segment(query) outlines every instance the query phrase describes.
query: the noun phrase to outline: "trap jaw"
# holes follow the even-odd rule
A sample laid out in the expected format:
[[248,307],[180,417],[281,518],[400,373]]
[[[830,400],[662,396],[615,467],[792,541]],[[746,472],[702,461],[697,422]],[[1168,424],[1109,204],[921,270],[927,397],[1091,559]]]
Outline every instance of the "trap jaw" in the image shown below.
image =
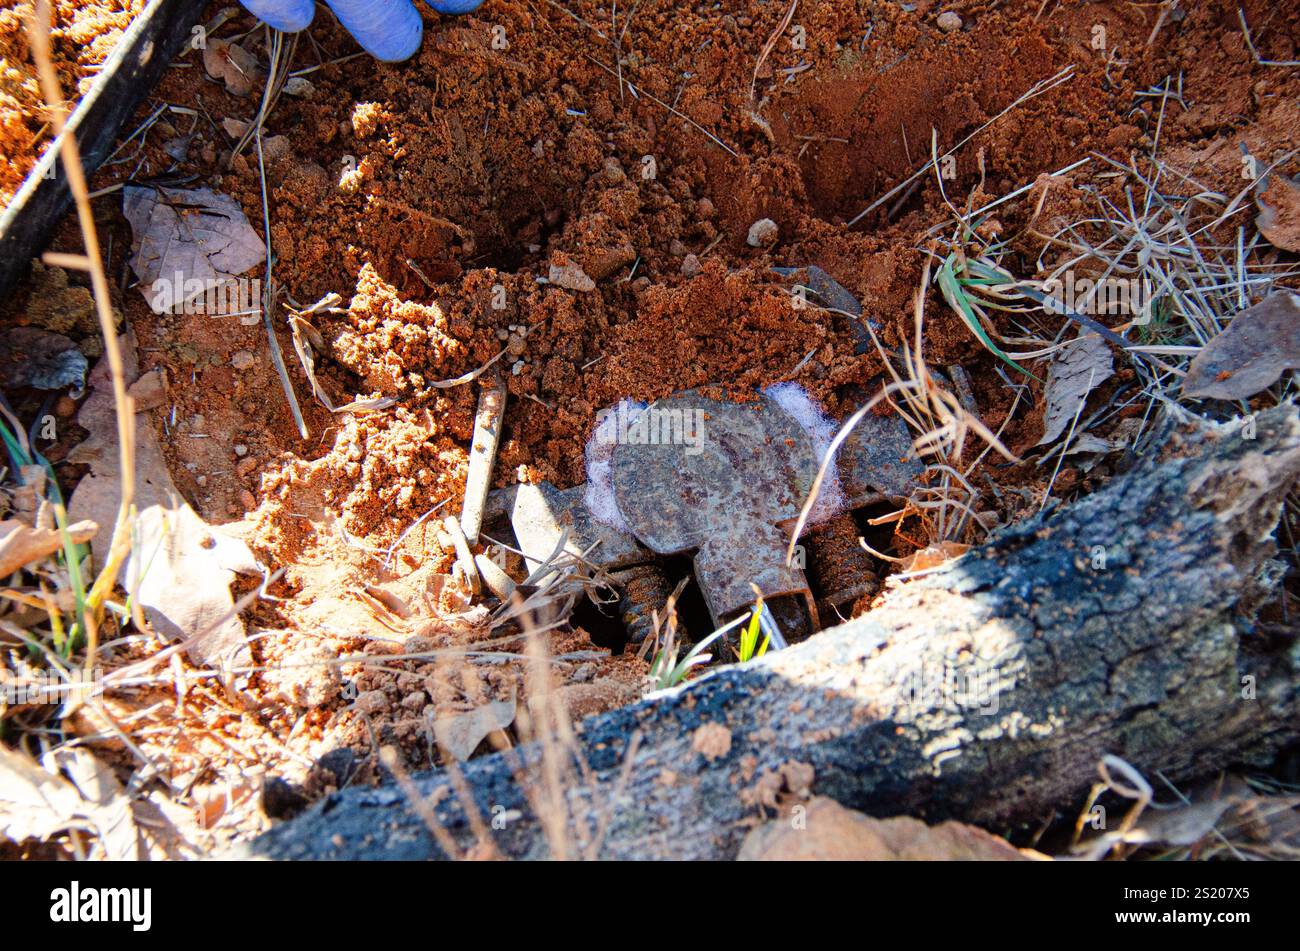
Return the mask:
[[[788,598],[802,603],[808,621],[786,628],[794,638],[817,629],[817,608],[803,568],[786,564],[787,535],[815,481],[818,464],[808,437],[798,422],[766,395],[746,404],[722,403],[687,390],[650,405],[637,420],[643,441],[619,443],[612,454],[612,481],[616,504],[632,533],[651,551],[664,556],[693,554],[694,573],[715,625],[720,625],[754,604],[754,585],[771,601],[778,626],[799,619],[783,602]],[[693,441],[673,440],[674,432],[685,432],[687,418],[697,424]]]

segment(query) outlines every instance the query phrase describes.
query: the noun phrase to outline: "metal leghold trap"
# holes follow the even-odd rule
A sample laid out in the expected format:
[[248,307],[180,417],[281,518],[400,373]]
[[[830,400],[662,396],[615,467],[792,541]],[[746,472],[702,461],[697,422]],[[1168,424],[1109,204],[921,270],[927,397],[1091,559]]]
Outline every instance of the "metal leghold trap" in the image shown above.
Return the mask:
[[[858,599],[879,589],[874,562],[859,545],[854,511],[906,496],[922,465],[909,457],[912,442],[902,420],[867,414],[838,451],[839,511],[804,531],[792,564],[785,563],[790,532],[813,485],[821,458],[807,429],[773,399],[764,395],[749,403],[726,403],[686,390],[649,405],[617,433],[610,466],[610,485],[558,489],[548,483],[520,485],[493,493],[487,516],[498,539],[507,521],[531,571],[554,552],[567,528],[566,552],[585,557],[605,570],[620,588],[619,617],[631,642],[641,642],[652,630],[652,611],[662,612],[673,585],[664,569],[688,556],[696,583],[715,627],[752,608],[756,584],[785,640],[795,642],[833,622]],[[625,527],[616,528],[597,520],[587,502],[593,490],[611,494]]]

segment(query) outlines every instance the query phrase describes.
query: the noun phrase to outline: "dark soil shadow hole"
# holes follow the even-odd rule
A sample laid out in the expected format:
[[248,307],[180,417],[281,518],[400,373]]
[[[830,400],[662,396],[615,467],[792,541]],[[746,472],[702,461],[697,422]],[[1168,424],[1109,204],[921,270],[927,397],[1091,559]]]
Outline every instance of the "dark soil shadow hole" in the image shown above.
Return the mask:
[[[892,522],[876,525],[870,524],[870,520],[896,511],[898,506],[894,502],[886,501],[862,507],[852,513],[859,534],[872,549],[888,555],[896,555],[894,537],[896,523]],[[892,573],[893,567],[887,563],[883,566],[886,570],[882,574]]]
[[[1055,70],[1051,52],[1041,38],[1026,35],[1014,38],[980,32],[915,46],[905,56],[883,59],[881,51],[843,51],[837,70],[818,80],[806,82],[771,108],[773,131],[782,150],[797,160],[808,201],[820,218],[847,222],[922,166],[931,157],[931,129],[935,130],[940,156]],[[987,146],[991,174],[1026,168],[1050,169],[1062,142],[1051,135],[1017,135],[1017,128],[1041,128],[1033,109],[1018,108],[999,122],[1000,139],[986,135],[961,148],[943,170],[948,194],[964,195],[979,179],[977,148]],[[921,196],[935,187],[932,171],[913,193],[901,192],[884,202],[876,214],[881,218],[897,204],[896,216],[920,204]]]
[[609,650],[613,656],[620,656],[626,647],[629,637],[619,614],[619,593],[611,588],[601,588],[579,598],[570,618],[570,625],[575,628],[582,628],[596,647]]
[[666,558],[662,566],[670,591],[685,578],[689,579],[676,604],[679,635],[679,644],[685,642],[694,643],[709,635],[715,629],[711,615],[693,572],[693,559],[689,556],[675,556]]

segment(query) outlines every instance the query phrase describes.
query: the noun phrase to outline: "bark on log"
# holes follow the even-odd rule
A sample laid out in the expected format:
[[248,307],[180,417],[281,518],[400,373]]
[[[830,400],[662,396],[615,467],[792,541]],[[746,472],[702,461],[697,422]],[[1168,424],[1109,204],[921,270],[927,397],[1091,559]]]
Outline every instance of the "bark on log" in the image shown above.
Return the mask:
[[[1270,558],[1283,495],[1300,473],[1300,418],[1286,405],[1256,417],[1256,431],[1194,423],[1170,434],[1161,450],[1099,492],[1057,513],[1003,531],[986,545],[896,589],[879,609],[760,662],[720,670],[676,691],[584,721],[576,746],[587,770],[566,788],[568,842],[589,846],[602,820],[601,858],[733,858],[766,790],[811,771],[811,790],[871,814],[955,818],[996,828],[1040,820],[1057,807],[1076,808],[1095,778],[1099,757],[1114,752],[1151,777],[1158,770],[1172,781],[1200,777],[1233,763],[1263,762],[1300,733],[1300,646],[1293,635],[1263,634],[1251,618],[1277,576]],[[243,848],[242,854],[280,858],[432,858],[444,855],[399,788],[386,786],[337,793]],[[469,762],[463,772],[480,816],[507,820],[490,835],[500,854],[516,857],[549,856],[548,838],[518,781],[541,777],[541,752],[535,745]],[[447,775],[432,773],[415,781],[461,849],[475,841]],[[623,777],[624,761],[634,733],[641,739]],[[927,689],[937,676],[948,686]]]

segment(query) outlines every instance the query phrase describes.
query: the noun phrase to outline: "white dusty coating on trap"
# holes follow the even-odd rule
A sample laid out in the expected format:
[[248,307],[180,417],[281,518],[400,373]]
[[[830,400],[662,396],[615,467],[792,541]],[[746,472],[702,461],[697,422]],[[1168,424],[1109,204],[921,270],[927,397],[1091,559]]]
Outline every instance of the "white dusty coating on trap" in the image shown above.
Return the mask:
[[[763,392],[793,418],[807,434],[812,444],[814,454],[819,467],[828,453],[837,431],[835,423],[826,416],[816,401],[796,382],[784,382],[768,386]],[[809,514],[808,524],[818,524],[836,515],[848,506],[838,475],[838,466],[833,463],[828,467],[816,501]]]
[[[619,438],[619,408],[626,405],[624,419],[629,424],[648,408],[648,403],[632,400],[625,401],[597,414],[597,422],[585,447],[585,462],[587,477],[584,500],[589,511],[598,522],[625,533],[632,533],[617,504],[612,483],[612,457]],[[837,431],[834,422],[827,417],[813,398],[798,383],[786,382],[770,385],[763,392],[796,421],[807,434],[819,466],[826,455]],[[809,515],[809,524],[818,524],[843,511],[847,504],[839,478],[837,466],[832,464],[828,469],[817,499]]]
[[[597,423],[585,447],[585,459],[587,478],[584,501],[592,516],[599,522],[624,533],[632,534],[617,505],[612,482],[612,458],[619,434],[619,416],[617,403],[613,408],[597,415]],[[630,422],[647,409],[648,404],[633,400],[625,400],[621,402],[627,406],[626,417]]]

